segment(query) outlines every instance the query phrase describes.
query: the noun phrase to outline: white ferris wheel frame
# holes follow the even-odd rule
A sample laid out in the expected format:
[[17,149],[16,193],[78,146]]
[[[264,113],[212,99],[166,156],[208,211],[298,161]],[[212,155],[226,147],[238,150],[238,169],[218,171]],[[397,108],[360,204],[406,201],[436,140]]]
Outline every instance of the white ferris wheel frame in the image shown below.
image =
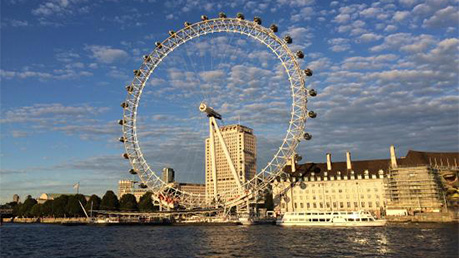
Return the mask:
[[289,48],[286,42],[277,36],[273,31],[254,22],[237,18],[215,18],[187,25],[182,29],[176,32],[170,32],[170,36],[161,43],[157,43],[155,48],[148,56],[144,56],[144,61],[140,68],[134,72],[135,76],[131,84],[126,87],[128,92],[123,107],[123,120],[121,120],[125,150],[124,157],[129,159],[132,168],[141,180],[143,185],[153,192],[152,198],[163,206],[173,207],[176,201],[181,207],[187,209],[216,207],[206,203],[206,196],[187,192],[177,189],[166,183],[152,170],[143,156],[137,136],[136,117],[141,95],[147,81],[155,69],[167,55],[179,46],[195,38],[212,33],[237,33],[251,37],[266,45],[277,57],[281,62],[287,74],[290,83],[292,102],[291,117],[286,135],[278,151],[267,165],[251,179],[242,185],[244,191],[241,195],[238,186],[230,192],[236,191],[239,196],[230,201],[220,204],[224,207],[230,207],[244,203],[247,198],[251,198],[256,194],[267,189],[272,181],[283,173],[283,169],[295,154],[296,148],[303,136],[307,117],[307,100],[308,92],[305,86],[305,76],[294,53]]

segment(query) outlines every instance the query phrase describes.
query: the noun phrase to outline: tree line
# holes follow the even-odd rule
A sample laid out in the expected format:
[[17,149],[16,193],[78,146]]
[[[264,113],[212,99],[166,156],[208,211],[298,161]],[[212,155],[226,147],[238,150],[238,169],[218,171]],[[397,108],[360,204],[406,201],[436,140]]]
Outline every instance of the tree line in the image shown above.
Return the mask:
[[108,190],[102,198],[94,194],[90,196],[88,201],[83,194],[67,195],[62,195],[53,200],[48,200],[41,204],[39,203],[29,195],[23,203],[10,202],[6,205],[9,206],[13,209],[13,216],[22,217],[81,217],[85,216],[84,212],[80,204],[80,201],[88,213],[92,210],[128,211],[140,211],[145,212],[157,210],[153,204],[152,192],[147,192],[141,197],[138,203],[134,195],[130,194],[125,194],[119,200],[113,191]]

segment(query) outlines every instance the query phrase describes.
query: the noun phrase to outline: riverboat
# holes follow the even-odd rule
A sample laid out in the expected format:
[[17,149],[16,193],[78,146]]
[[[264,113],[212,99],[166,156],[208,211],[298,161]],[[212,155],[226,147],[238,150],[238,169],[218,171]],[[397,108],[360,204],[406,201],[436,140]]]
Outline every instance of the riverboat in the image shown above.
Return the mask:
[[282,226],[329,226],[348,227],[360,227],[364,226],[371,227],[377,227],[386,225],[386,220],[379,219],[375,219],[370,212],[366,211],[306,211],[304,212],[287,212],[276,221],[276,224]]

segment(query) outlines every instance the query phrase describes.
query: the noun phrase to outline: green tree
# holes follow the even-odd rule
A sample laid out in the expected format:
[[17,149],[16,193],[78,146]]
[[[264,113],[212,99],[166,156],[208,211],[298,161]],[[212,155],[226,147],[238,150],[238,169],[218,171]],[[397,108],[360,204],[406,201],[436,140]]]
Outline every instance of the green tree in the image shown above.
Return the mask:
[[112,190],[108,190],[103,197],[100,205],[100,209],[103,210],[119,210],[119,202],[117,197]]
[[83,216],[85,216],[84,212],[80,204],[80,201],[83,206],[86,204],[86,199],[83,194],[79,194],[75,195],[69,196],[68,201],[66,205],[66,211],[68,215],[76,217]]
[[[91,211],[91,207],[93,210],[98,210],[100,208],[101,198],[94,194],[93,194],[86,203],[85,208],[88,213]],[[92,204],[92,207],[91,206]]]
[[34,205],[38,202],[29,195],[28,197],[20,208],[19,210],[20,216],[28,217],[32,217],[31,210]]
[[17,205],[13,207],[13,211],[12,212],[14,217],[22,216],[22,214],[20,213],[22,209],[21,209],[23,204],[22,203],[18,203]]
[[47,200],[42,206],[41,209],[42,207],[42,212],[43,216],[51,216],[55,215],[53,213],[53,202],[55,201],[51,200]]
[[138,209],[138,205],[135,196],[131,194],[126,194],[122,196],[120,200],[120,208],[121,210],[130,211],[137,211]]
[[154,209],[153,201],[152,196],[152,192],[148,191],[140,198],[139,204],[138,206],[140,211],[153,211]]
[[33,217],[42,217],[43,213],[42,212],[42,204],[39,204],[37,203],[31,208],[30,213]]
[[62,195],[58,197],[53,201],[52,209],[53,211],[53,215],[56,217],[64,217],[68,215],[66,209],[69,197],[66,195]]

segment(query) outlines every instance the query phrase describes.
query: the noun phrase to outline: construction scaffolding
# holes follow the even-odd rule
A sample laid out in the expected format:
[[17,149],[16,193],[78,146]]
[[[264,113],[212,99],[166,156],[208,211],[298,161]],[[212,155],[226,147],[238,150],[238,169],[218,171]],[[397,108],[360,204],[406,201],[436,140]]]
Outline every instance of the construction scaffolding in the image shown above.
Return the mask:
[[423,211],[427,212],[432,211],[440,211],[441,208],[445,206],[445,199],[444,192],[442,188],[441,180],[437,169],[427,165],[420,166],[412,166],[406,167],[400,166],[389,169],[389,176],[386,180],[386,195],[388,199],[387,208],[390,209],[405,209],[409,211]]

